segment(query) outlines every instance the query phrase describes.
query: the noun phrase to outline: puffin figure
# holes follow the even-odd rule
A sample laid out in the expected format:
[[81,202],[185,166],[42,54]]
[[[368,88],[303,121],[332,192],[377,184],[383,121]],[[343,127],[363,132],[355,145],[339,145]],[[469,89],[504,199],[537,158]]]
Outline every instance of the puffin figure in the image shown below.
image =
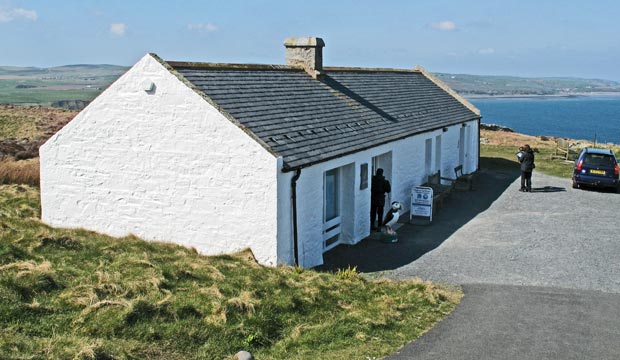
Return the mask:
[[391,235],[395,234],[396,233],[392,228],[392,226],[398,222],[400,214],[401,209],[402,211],[402,206],[399,202],[395,201],[391,203],[391,208],[389,211],[386,216],[383,224],[386,228],[386,232]]

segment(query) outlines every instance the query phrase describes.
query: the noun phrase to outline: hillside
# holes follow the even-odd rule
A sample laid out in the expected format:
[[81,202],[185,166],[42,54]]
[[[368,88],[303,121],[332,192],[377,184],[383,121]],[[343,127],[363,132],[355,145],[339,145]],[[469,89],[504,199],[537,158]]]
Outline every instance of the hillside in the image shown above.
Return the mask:
[[24,67],[0,66],[0,103],[5,104],[39,105],[60,107],[75,110],[79,110],[98,95],[129,68],[112,65],[68,65],[58,67],[46,68]]
[[529,78],[509,76],[490,76],[459,74],[435,73],[436,76],[460,94],[466,96],[513,96],[536,95],[568,95],[588,93],[601,93],[620,92],[620,82],[596,79],[564,78]]
[[[80,111],[85,106],[115,80],[126,71],[128,67],[109,65],[95,65],[81,64],[47,68],[4,66],[0,66],[0,104],[18,104],[51,106]],[[620,82],[596,79],[562,78],[529,78],[509,76],[490,76],[442,73],[434,74],[463,96],[512,96],[535,95],[566,95],[588,93],[620,92]]]

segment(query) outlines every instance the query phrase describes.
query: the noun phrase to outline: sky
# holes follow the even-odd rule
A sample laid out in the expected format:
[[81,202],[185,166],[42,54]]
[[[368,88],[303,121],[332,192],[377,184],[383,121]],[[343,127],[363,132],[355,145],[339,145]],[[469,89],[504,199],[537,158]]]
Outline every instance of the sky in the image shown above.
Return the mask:
[[620,0],[574,0],[511,0],[479,1],[473,0],[351,1],[201,0],[174,1],[100,0],[0,0],[0,65],[46,67],[73,64],[101,64],[132,65],[147,53],[153,52],[166,60],[241,63],[284,64],[284,39],[293,36],[317,36],[325,41],[324,66],[412,68],[419,65],[430,71],[465,74],[596,78],[620,81]]

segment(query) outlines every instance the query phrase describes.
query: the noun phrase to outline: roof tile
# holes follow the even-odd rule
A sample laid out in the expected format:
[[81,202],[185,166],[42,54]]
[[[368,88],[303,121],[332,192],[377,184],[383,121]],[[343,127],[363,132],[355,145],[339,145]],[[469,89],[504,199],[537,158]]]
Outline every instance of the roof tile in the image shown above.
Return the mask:
[[419,71],[338,70],[330,68],[322,78],[314,79],[301,69],[260,67],[233,68],[184,64],[179,65],[173,64],[174,69],[205,94],[221,108],[282,156],[287,169],[302,167],[426,131],[475,119],[479,117]]

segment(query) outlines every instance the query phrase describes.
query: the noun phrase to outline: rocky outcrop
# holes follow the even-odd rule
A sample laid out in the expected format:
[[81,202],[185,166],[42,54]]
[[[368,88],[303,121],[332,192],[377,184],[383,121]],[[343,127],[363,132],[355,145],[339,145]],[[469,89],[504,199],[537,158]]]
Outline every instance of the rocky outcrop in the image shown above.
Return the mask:
[[496,131],[511,132],[515,132],[513,129],[503,126],[495,124],[485,124],[481,123],[480,125],[480,129],[483,130]]
[[10,139],[0,140],[0,161],[8,157],[12,157],[16,160],[23,160],[38,157],[38,150],[40,146],[44,143],[46,139],[38,138],[40,139],[33,140],[23,139],[19,140],[15,139]]
[[56,108],[60,108],[70,110],[81,110],[85,108],[89,103],[88,101],[78,100],[60,100],[58,101],[52,102],[51,106]]

